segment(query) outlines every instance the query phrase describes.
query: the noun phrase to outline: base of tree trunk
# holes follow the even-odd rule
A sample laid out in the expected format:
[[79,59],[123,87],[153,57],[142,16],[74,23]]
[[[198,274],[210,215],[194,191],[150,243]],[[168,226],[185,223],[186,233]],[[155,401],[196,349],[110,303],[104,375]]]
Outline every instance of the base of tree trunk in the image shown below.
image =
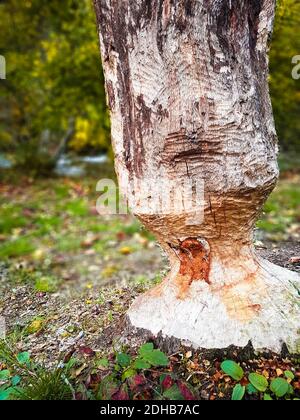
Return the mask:
[[250,342],[254,350],[259,352],[270,351],[280,354],[283,348],[287,348],[291,354],[300,354],[300,333],[299,329],[300,311],[299,301],[300,275],[275,265],[256,256],[250,249],[240,253],[239,259],[231,259],[232,263],[231,267],[222,266],[223,262],[217,259],[213,261],[210,274],[210,282],[202,281],[186,282],[176,265],[163,283],[143,295],[139,296],[128,311],[128,322],[134,327],[151,333],[153,337],[161,337],[171,343],[176,339],[186,346],[198,349],[224,349],[233,346],[239,348],[246,348]]
[[193,346],[191,342],[173,337],[163,335],[160,331],[156,336],[151,331],[133,326],[128,315],[126,315],[119,326],[122,332],[121,336],[118,335],[119,342],[132,348],[138,349],[143,344],[147,342],[153,342],[156,348],[158,348],[167,354],[170,355],[178,353],[185,353],[189,351],[196,351],[198,356],[207,360],[217,360],[234,359],[240,361],[248,361],[257,357],[258,355],[267,359],[275,357],[288,358],[299,358],[300,353],[291,353],[284,342],[279,353],[266,349],[258,351],[254,349],[254,348],[250,340],[245,347],[240,347],[233,345],[223,348],[206,348]]

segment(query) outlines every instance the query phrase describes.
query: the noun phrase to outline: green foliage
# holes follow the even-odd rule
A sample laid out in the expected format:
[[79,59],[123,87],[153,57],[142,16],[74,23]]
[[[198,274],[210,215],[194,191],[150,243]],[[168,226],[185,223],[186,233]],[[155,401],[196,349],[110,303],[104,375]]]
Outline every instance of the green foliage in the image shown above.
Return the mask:
[[[113,395],[115,399],[128,399],[128,384],[130,388],[134,388],[144,381],[143,372],[144,371],[151,368],[168,366],[169,363],[168,358],[164,353],[157,349],[154,349],[153,343],[146,343],[139,348],[138,355],[134,357],[124,352],[120,352],[116,354],[115,363],[111,368],[113,369],[114,373],[107,375],[100,384],[97,399],[104,400],[111,399]],[[183,399],[183,396],[177,385],[171,390],[165,390],[169,392],[163,393],[163,390],[156,390],[157,395],[161,398],[170,399]],[[108,360],[105,359],[104,366],[105,368],[109,368]]]
[[64,375],[64,371],[61,369],[56,369],[52,371],[48,371],[43,369],[37,373],[36,377],[28,379],[25,387],[19,388],[15,395],[15,399],[26,400],[68,400],[72,399],[72,394],[70,389],[68,385],[65,381]]
[[290,371],[288,371],[288,370],[284,372],[285,377],[288,379],[293,380],[295,379],[295,375]]
[[10,376],[10,371],[6,369],[7,370],[4,370],[0,371],[0,381],[2,381],[8,379]]
[[243,378],[244,374],[244,372],[242,368],[235,362],[230,360],[226,360],[221,364],[221,368],[223,371],[225,373],[233,378],[234,380],[239,381]]
[[281,378],[277,378],[271,381],[270,389],[278,398],[285,396],[289,391],[289,385],[287,381],[285,379]]
[[123,352],[117,353],[116,358],[117,365],[115,367],[117,371],[121,369],[122,375],[122,379],[123,381],[128,378],[134,376],[138,370],[146,370],[152,367],[164,367],[169,365],[168,357],[164,353],[157,349],[154,349],[153,343],[146,343],[140,347],[137,357],[133,358],[128,354]]
[[21,206],[16,205],[4,204],[0,209],[0,233],[3,234],[11,234],[14,229],[21,228],[25,227],[27,225],[27,221],[26,219],[22,214],[22,210]]
[[165,399],[170,400],[184,400],[184,398],[177,385],[175,383],[174,385],[165,391],[164,390],[163,396]]
[[291,150],[295,149],[300,150],[300,122],[299,118],[300,100],[300,85],[299,80],[294,80],[291,75],[294,64],[292,64],[292,57],[300,54],[300,38],[297,34],[300,22],[300,3],[296,0],[279,0],[278,5],[273,38],[271,46],[270,57],[270,88],[273,106],[276,125],[281,145],[284,150]]
[[17,355],[17,362],[18,360],[19,364],[24,365],[29,365],[30,363],[30,354],[27,352],[22,352]]
[[265,392],[268,387],[268,383],[267,379],[263,376],[256,373],[251,373],[249,376],[249,380],[252,385],[259,391],[261,392]]
[[29,352],[22,352],[15,354],[11,345],[7,342],[1,340],[0,345],[0,361],[10,366],[9,369],[0,371],[0,381],[5,381],[4,385],[0,388],[0,400],[6,400],[10,399],[17,400],[67,400],[72,399],[72,388],[67,377],[69,366],[62,368],[56,368],[52,370],[48,370],[41,366],[36,366],[31,359]]
[[67,133],[72,132],[70,146],[77,151],[83,151],[87,148],[97,150],[107,150],[109,141],[109,120],[105,102],[104,83],[97,40],[95,17],[91,2],[87,0],[54,0],[50,2],[39,0],[29,0],[25,2],[11,0],[0,3],[1,38],[0,43],[0,54],[5,56],[7,64],[7,80],[1,82],[0,110],[2,115],[0,119],[0,142],[2,150],[13,151],[18,165],[40,173],[45,173],[53,167],[55,156]]
[[77,200],[73,200],[69,202],[64,206],[64,210],[69,214],[72,216],[79,217],[83,217],[87,216],[88,212],[88,206],[85,200],[79,199]]
[[247,385],[246,390],[249,395],[256,394],[258,393],[258,391],[251,383]]
[[6,400],[10,399],[11,396],[14,392],[15,391],[13,387],[8,387],[10,388],[0,388],[0,401]]
[[245,386],[240,386],[242,385],[238,384],[234,387],[232,395],[232,400],[242,400],[245,394],[245,390],[246,390]]
[[98,359],[97,366],[103,367],[106,368],[110,367],[109,366],[109,360],[107,358],[103,358],[99,360]]
[[257,226],[266,232],[268,239],[273,240],[282,240],[287,239],[287,235],[290,227],[297,224],[300,208],[300,201],[299,178],[300,177],[296,176],[294,178],[288,179],[278,184],[276,188],[269,198],[264,208],[265,213],[262,219],[257,224]]
[[142,345],[139,351],[139,356],[137,360],[135,361],[138,362],[148,364],[155,367],[160,366],[167,366],[169,363],[167,356],[164,353],[157,349],[154,349],[153,343],[147,343],[147,344]]
[[101,382],[99,388],[96,398],[99,400],[110,400],[113,394],[114,395],[118,390],[119,386],[119,382],[117,379],[115,374],[110,374],[105,377]]
[[126,381],[127,379],[132,378],[137,374],[136,370],[132,368],[128,369],[122,374],[122,381]]
[[[55,155],[68,131],[72,132],[68,147],[79,153],[88,149],[108,151],[109,145],[109,118],[105,103],[104,80],[101,68],[94,11],[90,0],[54,0],[50,1],[36,0],[28,0],[24,3],[17,0],[0,2],[1,37],[0,42],[0,54],[6,56],[7,66],[7,80],[0,83],[0,140],[1,150],[14,154],[14,158],[19,166],[43,175],[53,168]],[[271,71],[270,84],[276,123],[281,143],[285,150],[299,149],[300,121],[298,117],[300,104],[300,82],[291,78],[292,65],[291,59],[300,52],[300,39],[297,35],[300,19],[300,3],[295,0],[279,0],[271,51],[270,64]]]
[[56,291],[57,289],[58,282],[56,278],[52,276],[48,275],[44,275],[46,276],[37,276],[36,280],[35,281],[35,290],[39,292],[48,293],[52,293]]
[[39,292],[48,293],[52,293],[56,291],[60,283],[60,281],[55,276],[38,271],[32,272],[30,269],[13,267],[10,270],[8,274],[8,278],[11,283],[16,285],[21,284],[25,284],[29,285],[33,287],[35,291]]
[[116,359],[118,364],[123,368],[127,367],[129,366],[131,362],[131,358],[128,354],[124,353],[118,353]]
[[21,237],[17,239],[13,239],[2,244],[0,244],[0,258],[6,259],[7,258],[14,258],[30,254],[31,253],[35,250],[35,248],[30,239],[25,237]]
[[[275,399],[285,397],[289,400],[294,393],[294,389],[292,383],[296,376],[290,371],[285,371],[284,374],[287,380],[281,377],[276,378],[271,380],[271,383],[262,375],[255,372],[248,375],[249,383],[246,387],[241,385],[240,383],[236,384],[232,393],[232,400],[242,400],[246,392],[250,395],[258,394],[262,395],[263,400],[273,400],[272,396],[274,396]],[[226,360],[221,365],[223,372],[227,374],[237,381],[241,381],[244,377],[244,373],[238,364],[230,360]],[[269,389],[272,394],[265,392]]]

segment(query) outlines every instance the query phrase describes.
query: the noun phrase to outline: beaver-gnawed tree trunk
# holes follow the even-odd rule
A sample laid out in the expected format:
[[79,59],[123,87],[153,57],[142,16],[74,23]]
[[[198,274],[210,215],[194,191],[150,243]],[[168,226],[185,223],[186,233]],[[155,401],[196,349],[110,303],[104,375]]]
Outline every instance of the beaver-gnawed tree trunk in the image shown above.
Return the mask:
[[[272,29],[275,6],[275,0],[95,0],[107,94],[112,121],[112,134],[116,168],[121,189],[126,192],[128,185],[134,185],[134,191],[127,192],[129,201],[136,215],[155,235],[170,259],[171,271],[162,284],[137,299],[128,313],[131,323],[136,327],[185,340],[196,347],[211,348],[223,348],[230,345],[245,346],[250,340],[256,349],[280,350],[284,342],[293,353],[299,351],[299,276],[258,258],[252,244],[252,234],[255,222],[265,201],[275,185],[278,177],[277,156],[277,142],[268,87],[268,43]],[[204,205],[192,195],[190,208],[174,211],[174,205],[160,210],[154,195],[162,190],[166,194],[168,186],[177,186],[177,196],[184,191],[182,185],[189,181],[195,186],[204,180]],[[143,188],[148,184],[152,186],[153,197]],[[148,209],[144,204],[146,194],[151,201]]]

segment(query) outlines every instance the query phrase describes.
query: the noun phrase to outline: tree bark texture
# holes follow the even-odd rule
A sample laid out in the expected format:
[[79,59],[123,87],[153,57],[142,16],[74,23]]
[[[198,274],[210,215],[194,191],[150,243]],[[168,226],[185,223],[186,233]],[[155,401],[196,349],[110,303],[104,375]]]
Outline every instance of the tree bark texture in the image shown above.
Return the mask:
[[[134,326],[188,341],[196,347],[209,348],[223,348],[231,345],[244,346],[250,341],[256,349],[280,350],[284,342],[293,353],[299,351],[299,276],[276,266],[256,256],[252,243],[254,225],[265,201],[276,184],[278,176],[277,155],[278,147],[268,86],[268,47],[273,25],[276,0],[95,0],[107,94],[112,122],[112,138],[115,155],[115,165],[121,189],[125,190],[132,180],[137,187],[128,197],[134,212],[146,227],[154,233],[170,260],[170,273],[162,284],[137,299],[128,313],[130,320]],[[192,211],[145,212],[139,204],[143,193],[140,182],[150,180],[159,188],[164,188],[164,180],[180,184],[188,179],[196,182],[204,180],[204,207],[196,204]]]

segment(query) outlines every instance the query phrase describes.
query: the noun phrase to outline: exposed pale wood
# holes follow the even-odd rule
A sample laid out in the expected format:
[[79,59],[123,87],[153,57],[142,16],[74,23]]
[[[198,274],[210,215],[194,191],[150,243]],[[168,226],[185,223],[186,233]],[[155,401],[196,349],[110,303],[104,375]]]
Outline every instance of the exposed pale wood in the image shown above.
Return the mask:
[[[278,148],[268,88],[268,42],[272,29],[275,5],[275,0],[95,0],[107,94],[112,120],[112,134],[116,167],[121,189],[125,192],[131,181],[138,186],[128,198],[136,214],[149,230],[153,232],[170,259],[171,271],[162,285],[139,298],[129,311],[130,321],[137,327],[187,340],[197,347],[222,348],[230,345],[245,346],[250,339],[256,349],[267,348],[278,352],[285,341],[292,352],[299,351],[299,276],[260,259],[255,254],[252,244],[253,227],[266,199],[274,187],[278,177],[277,154]],[[144,192],[138,185],[140,181],[145,181],[163,189],[166,181],[180,183],[188,179],[198,182],[204,180],[205,194],[204,223],[201,216],[202,209],[200,205],[190,212],[174,213],[171,209],[163,214],[145,212],[140,205]]]

